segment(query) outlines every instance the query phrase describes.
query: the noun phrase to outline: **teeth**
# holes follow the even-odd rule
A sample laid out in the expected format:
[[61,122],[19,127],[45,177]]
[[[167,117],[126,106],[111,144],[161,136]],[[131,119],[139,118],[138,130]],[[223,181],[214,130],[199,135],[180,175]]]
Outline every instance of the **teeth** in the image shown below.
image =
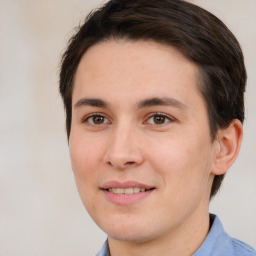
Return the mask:
[[140,188],[133,188],[133,193],[139,193],[141,191]]
[[124,193],[127,194],[133,194],[134,192],[133,188],[125,188]]
[[142,192],[146,191],[145,190],[145,188],[109,188],[108,191],[111,192],[115,193],[116,194],[132,194]]
[[108,189],[111,193],[112,192],[116,194],[123,194],[125,189],[121,188],[110,188]]

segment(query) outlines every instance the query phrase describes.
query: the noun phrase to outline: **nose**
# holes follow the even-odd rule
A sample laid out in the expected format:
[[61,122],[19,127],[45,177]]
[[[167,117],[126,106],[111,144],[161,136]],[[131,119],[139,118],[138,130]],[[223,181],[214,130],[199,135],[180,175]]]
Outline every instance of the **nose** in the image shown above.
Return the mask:
[[124,127],[119,126],[111,132],[111,133],[104,158],[104,162],[118,170],[125,170],[125,169],[138,166],[142,164],[144,160],[142,149],[143,148],[141,142],[139,132],[132,128]]

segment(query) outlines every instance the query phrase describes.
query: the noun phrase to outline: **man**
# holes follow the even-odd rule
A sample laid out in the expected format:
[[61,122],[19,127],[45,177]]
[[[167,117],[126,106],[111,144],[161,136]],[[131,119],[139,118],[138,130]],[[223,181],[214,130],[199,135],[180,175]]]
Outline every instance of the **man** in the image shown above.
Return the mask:
[[223,23],[213,15],[197,6],[180,0],[113,0],[89,15],[85,22],[71,40],[63,57],[60,76],[60,92],[63,98],[66,112],[66,125],[73,171],[81,198],[88,212],[99,227],[108,234],[108,239],[97,255],[183,255],[220,255],[256,255],[255,249],[240,241],[232,238],[225,232],[218,217],[214,215],[209,215],[209,201],[217,192],[225,174],[237,157],[242,139],[242,124],[244,117],[244,96],[246,76],[242,52],[236,39]]

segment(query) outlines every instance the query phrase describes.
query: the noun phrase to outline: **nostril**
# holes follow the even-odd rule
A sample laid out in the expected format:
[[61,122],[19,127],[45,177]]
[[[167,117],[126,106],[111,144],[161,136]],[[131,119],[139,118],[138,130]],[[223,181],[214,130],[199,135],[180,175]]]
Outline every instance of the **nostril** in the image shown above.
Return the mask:
[[128,162],[126,162],[125,165],[132,165],[136,162],[130,161]]

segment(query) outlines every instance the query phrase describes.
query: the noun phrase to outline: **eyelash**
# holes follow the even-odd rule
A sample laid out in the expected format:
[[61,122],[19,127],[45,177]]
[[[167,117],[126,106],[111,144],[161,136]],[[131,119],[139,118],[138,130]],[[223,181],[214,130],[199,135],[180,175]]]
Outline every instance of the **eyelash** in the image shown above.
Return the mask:
[[175,119],[166,114],[162,113],[154,113],[152,114],[147,118],[146,123],[149,123],[149,121],[151,118],[160,117],[165,119],[163,124],[158,124],[154,123],[150,125],[155,125],[159,126],[164,125],[167,123],[175,121]]
[[[166,114],[156,112],[158,113],[153,113],[149,115],[144,123],[148,123],[151,125],[155,125],[160,126],[165,125],[167,123],[175,121],[175,119]],[[102,113],[94,113],[89,115],[88,115],[82,119],[82,123],[89,123],[91,125],[100,126],[98,125],[103,125],[107,123],[106,120],[108,120],[107,116],[106,118]],[[149,123],[149,120],[152,118],[155,118],[158,117],[164,118],[164,123],[156,124],[158,123]],[[103,118],[104,118],[104,122],[99,124],[96,124],[94,121],[90,122],[90,118],[98,118],[96,117]],[[110,121],[108,122],[109,123],[110,123]]]
[[[91,125],[97,125],[95,126],[100,125],[106,124],[105,121],[108,120],[103,114],[99,113],[95,113],[88,115],[82,119],[82,122],[85,123],[89,123]],[[90,118],[95,118],[98,117],[103,118],[105,119],[103,123],[101,124],[97,124],[89,122]]]

